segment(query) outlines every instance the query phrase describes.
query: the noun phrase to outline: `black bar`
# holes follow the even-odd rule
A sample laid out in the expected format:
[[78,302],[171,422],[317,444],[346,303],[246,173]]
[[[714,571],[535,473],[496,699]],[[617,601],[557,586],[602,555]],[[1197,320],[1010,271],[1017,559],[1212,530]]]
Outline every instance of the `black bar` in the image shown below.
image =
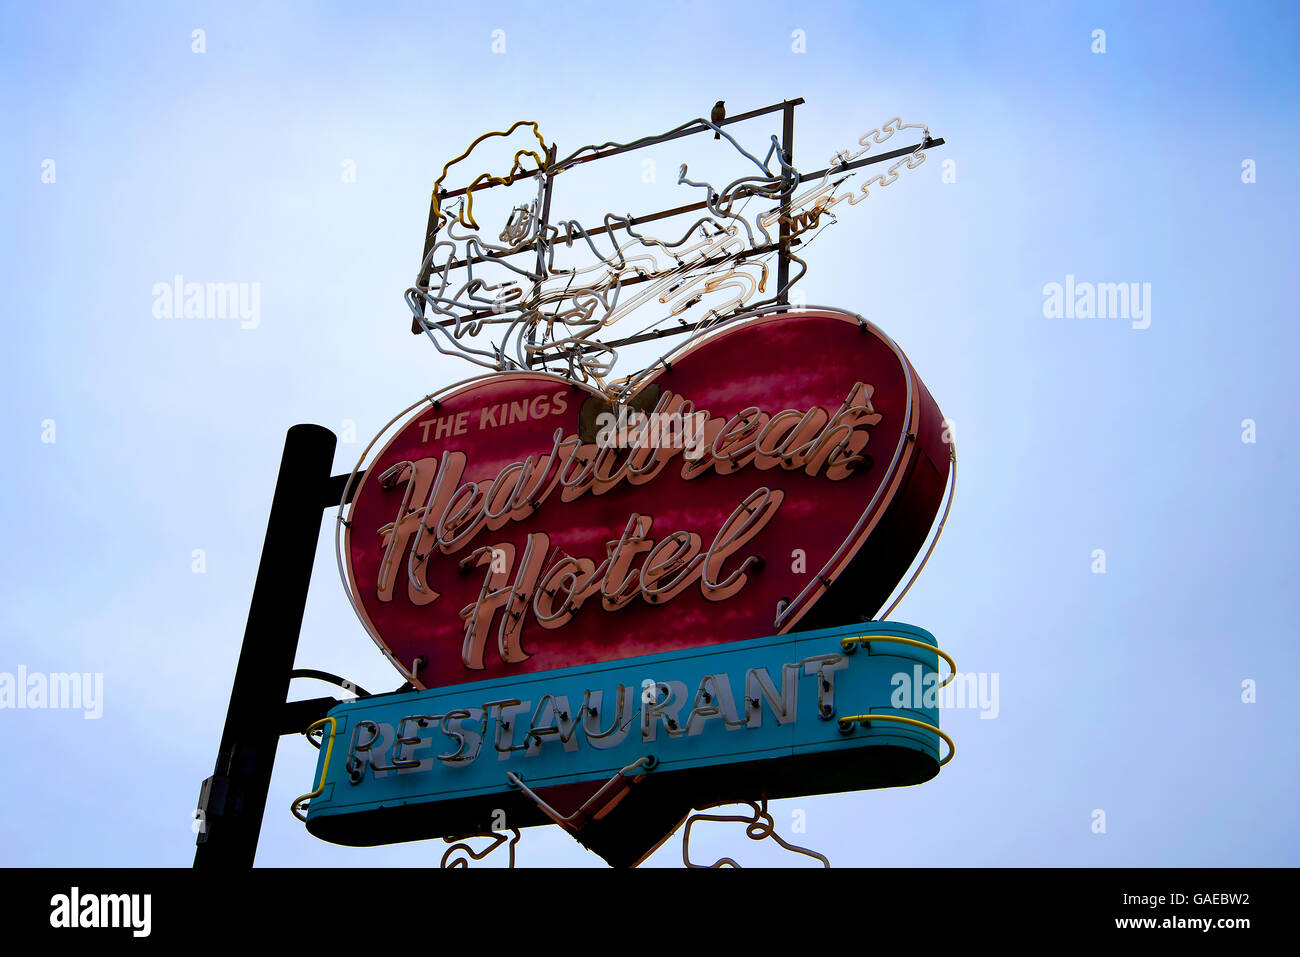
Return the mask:
[[358,698],[370,697],[371,695],[368,691],[336,674],[316,669],[296,668],[290,674],[290,679],[311,679],[333,684],[350,691]]
[[[537,276],[545,276],[546,266],[546,230],[549,223],[549,217],[555,176],[548,172],[543,189],[543,204],[537,232],[536,251],[537,261],[536,270]],[[556,157],[556,145],[552,144],[548,152],[548,168],[554,164]],[[536,327],[535,324],[528,330],[527,341],[530,346],[535,343]],[[525,357],[527,366],[532,367],[532,356],[529,352]]]
[[838,167],[828,167],[818,171],[800,175],[799,184],[815,179],[821,178],[828,172],[836,173],[849,171],[870,165],[914,153],[919,148],[930,148],[944,145],[946,141],[942,138],[927,141],[912,147],[906,147],[857,161]]
[[[1146,868],[1014,867],[1015,852],[998,845],[1017,841],[1014,831],[986,834],[969,854],[1002,866],[916,867],[900,872],[905,879],[874,881],[870,893],[873,939],[892,929],[896,938],[935,926],[937,915],[958,933],[966,929],[1008,945],[999,949],[1011,953],[1063,939],[1079,942],[1086,953],[1095,939],[1104,954],[1167,942],[1172,953],[1189,953],[1188,940],[1207,939],[1216,945],[1205,952],[1228,953],[1266,949],[1265,936],[1276,943],[1295,925],[1294,867],[1251,868],[1171,867]],[[223,927],[236,934],[225,946],[240,949],[262,946],[282,953],[303,948],[310,904],[289,914],[289,890],[317,886],[332,879],[319,869],[296,867],[252,872],[233,882],[221,874],[158,868],[57,868],[15,870],[0,903],[0,918],[10,939],[34,943],[16,953],[44,954],[47,939],[52,953],[79,947],[106,951],[106,942],[137,943],[126,919],[122,928],[68,929],[52,921],[52,899],[77,886],[83,895],[100,892],[151,894],[148,940],[189,953],[201,936],[217,941]],[[797,854],[776,861],[790,866],[747,868],[729,876],[735,894],[772,895],[774,888],[786,913],[815,913],[845,889],[845,860],[833,837],[803,841],[827,853],[836,869],[799,868]],[[440,841],[426,846],[431,866],[418,874],[422,890],[442,901],[466,894],[467,877],[480,896],[511,898],[529,878],[495,865],[507,851],[495,850],[482,865],[470,863],[471,874],[435,867],[446,845]],[[679,892],[672,911],[675,925],[692,926],[718,920],[719,894],[681,894],[681,872],[661,866],[639,876],[647,894]],[[351,856],[337,855],[359,900],[369,904],[404,878],[379,867],[353,867]],[[720,826],[717,840],[743,863],[762,858],[743,826]],[[519,864],[546,864],[541,828],[525,830],[519,848]],[[1291,861],[1290,847],[1245,849],[1240,850],[1244,861]],[[1178,919],[1243,922],[1234,927],[1162,929],[1164,921]],[[345,944],[346,925],[341,920],[322,926],[328,938]],[[1179,843],[1153,854],[1166,860],[1189,856],[1188,845]],[[1066,850],[1045,847],[1036,853],[1049,861],[1064,862]],[[332,909],[348,890],[335,884],[335,897],[326,906],[326,919],[342,915]],[[531,880],[554,886],[577,879],[543,875]],[[1165,899],[1155,906],[1130,900],[1139,894]],[[848,880],[870,879],[878,873],[859,868]],[[938,901],[930,888],[958,888]],[[1236,902],[1206,903],[1213,894]],[[681,843],[680,831],[668,846]]]
[[[437,218],[438,204],[435,204],[433,195],[431,192],[429,215],[426,230],[426,237],[422,253],[420,270],[416,284],[417,288],[428,289],[428,281],[432,271],[432,266],[428,261],[430,252],[436,240],[437,230]],[[422,330],[420,324],[413,315],[412,322],[412,333],[419,334]]]
[[[678,131],[656,136],[647,137],[629,144],[590,154],[573,160],[567,168],[642,148],[646,148],[686,136],[712,131],[711,127],[703,125],[696,125]],[[720,127],[744,121],[781,110],[786,110],[805,103],[801,98],[769,106],[727,118],[716,125]],[[468,193],[469,187],[462,187],[442,193],[444,198],[450,198]],[[530,170],[515,177],[512,182],[517,182],[537,176],[540,170]],[[474,188],[476,192],[502,183],[489,182]]]
[[[1154,944],[1169,940],[1171,953],[1189,953],[1188,940],[1207,939],[1216,945],[1205,952],[1227,953],[1265,949],[1265,935],[1276,943],[1295,922],[1295,867],[1137,867],[1133,869],[1005,866],[1014,852],[997,845],[1018,840],[1012,831],[985,835],[968,855],[1003,862],[1004,866],[910,867],[902,873],[906,880],[880,880],[871,885],[871,926],[882,941],[934,926],[940,905],[945,927],[970,930],[1009,945],[1000,949],[1013,954],[1051,940],[1078,940],[1085,952],[1094,939],[1105,955],[1121,949],[1157,950]],[[289,888],[313,887],[331,878],[310,866],[258,871],[239,878],[154,867],[36,867],[16,872],[0,900],[0,919],[12,940],[32,940],[28,953],[44,953],[43,938],[61,953],[68,948],[107,949],[104,940],[138,944],[126,918],[122,927],[74,928],[54,926],[51,899],[78,887],[83,895],[104,891],[151,894],[147,940],[190,952],[201,935],[216,940],[224,926],[240,935],[229,942],[236,949],[258,945],[284,953],[304,947],[305,920],[287,918]],[[769,893],[779,883],[781,906],[790,913],[815,913],[844,888],[844,870],[781,871],[759,868],[730,875],[737,895]],[[431,866],[419,874],[421,889],[443,901],[464,895],[468,877],[478,896],[517,895],[526,878],[493,864],[508,852],[500,848],[465,872]],[[718,920],[719,895],[681,894],[673,903],[673,921],[681,927]],[[395,884],[394,872],[376,867],[353,867],[347,857],[347,882],[375,897]],[[730,823],[717,831],[720,845],[747,864],[760,853],[742,826]],[[640,876],[647,893],[681,891],[681,872],[660,866]],[[542,828],[528,828],[519,844],[519,865],[546,864]],[[1236,927],[1162,928],[1161,924],[1179,917],[1239,923]],[[1290,848],[1271,850],[1243,848],[1247,861],[1291,861]],[[828,853],[837,870],[847,862],[832,838],[802,841]],[[1156,857],[1175,859],[1188,853],[1184,844],[1163,849]],[[426,849],[434,866],[446,845],[436,841]],[[1043,848],[1040,855],[1060,863],[1064,850]],[[343,944],[342,921],[323,926]],[[1154,906],[1130,900],[1139,895],[1166,898]],[[955,888],[941,899],[917,888]],[[564,876],[540,874],[541,883],[560,885]],[[667,846],[681,843],[680,831]],[[1204,901],[1217,894],[1218,905]]]
[[202,808],[204,826],[200,832],[193,866],[207,868],[248,868],[253,865],[284,712],[323,514],[322,502],[328,498],[336,436],[321,426],[299,424],[288,430],[225,724],[211,784],[203,788],[209,804]]
[[[788,304],[788,291],[786,287],[789,281],[790,253],[790,244],[791,234],[789,216],[781,216],[779,237],[780,247],[778,261],[777,286],[777,297],[780,304]],[[794,111],[792,105],[787,105],[783,119],[782,148],[785,164],[793,165],[793,137]],[[794,190],[798,184],[793,176],[785,173],[786,167],[783,167],[783,186],[781,206],[788,209]]]
[[285,703],[282,708],[278,731],[280,735],[303,733],[313,723],[325,717],[330,709],[342,703],[339,699],[328,696]]
[[[329,478],[325,486],[323,499],[320,504],[321,508],[334,507],[339,505],[348,482],[350,475],[336,475]],[[358,470],[350,488],[347,488],[347,497],[343,504],[350,504],[365,474],[365,470]]]
[[[658,136],[647,138],[643,141],[635,141],[634,143],[591,154],[574,161],[573,165],[584,163],[639,149],[657,145],[685,136],[714,131],[712,127],[701,125]],[[805,102],[801,97],[727,118],[715,125],[720,127],[744,121],[781,110],[789,110]]]

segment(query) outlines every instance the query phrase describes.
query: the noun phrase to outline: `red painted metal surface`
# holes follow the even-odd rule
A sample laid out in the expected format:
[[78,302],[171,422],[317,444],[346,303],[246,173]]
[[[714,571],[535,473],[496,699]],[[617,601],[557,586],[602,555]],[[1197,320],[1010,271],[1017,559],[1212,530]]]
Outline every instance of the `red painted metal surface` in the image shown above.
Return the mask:
[[[651,380],[668,438],[641,447],[600,449],[579,439],[580,408],[595,394],[542,372],[489,375],[445,392],[401,425],[368,467],[348,515],[345,550],[352,593],[370,632],[417,687],[433,687],[850,622],[877,612],[922,546],[942,499],[950,464],[939,409],[893,342],[852,314],[818,309],[798,314],[774,313],[737,323],[668,357],[668,365]],[[673,414],[708,412],[698,457],[687,458],[690,425]],[[575,609],[562,601],[570,589],[589,594]]]

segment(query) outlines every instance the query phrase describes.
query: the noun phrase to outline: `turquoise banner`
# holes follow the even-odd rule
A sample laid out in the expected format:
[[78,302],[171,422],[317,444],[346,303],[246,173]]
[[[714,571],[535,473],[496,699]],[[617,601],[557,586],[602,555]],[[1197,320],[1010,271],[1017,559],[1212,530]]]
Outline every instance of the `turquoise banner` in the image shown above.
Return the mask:
[[[941,759],[938,707],[926,707],[909,689],[938,683],[935,638],[921,628],[896,622],[872,623],[749,640],[490,681],[357,700],[335,707],[326,720],[315,781],[324,783],[310,799],[307,820],[313,832],[336,816],[410,805],[432,805],[520,792],[521,783],[532,790],[607,780],[634,765],[656,777],[732,765],[793,767],[788,759],[818,755],[818,772],[795,786],[802,794],[852,789],[852,774],[840,773],[886,746],[923,754],[931,777]],[[448,834],[457,831],[458,822],[448,821]],[[790,784],[773,791],[789,793]]]

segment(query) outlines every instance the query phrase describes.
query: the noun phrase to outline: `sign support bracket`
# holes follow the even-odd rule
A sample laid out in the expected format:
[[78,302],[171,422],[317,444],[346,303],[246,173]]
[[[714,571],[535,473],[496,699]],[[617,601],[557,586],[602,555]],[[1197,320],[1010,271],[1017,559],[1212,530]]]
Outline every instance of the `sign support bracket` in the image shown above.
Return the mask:
[[[199,803],[194,868],[246,868],[254,863],[279,736],[299,731],[339,702],[329,697],[289,703],[287,699],[324,510],[338,505],[348,487],[348,475],[330,475],[337,438],[332,431],[319,425],[299,424],[288,429],[222,737],[212,777],[203,782]],[[349,488],[354,493],[362,472]]]

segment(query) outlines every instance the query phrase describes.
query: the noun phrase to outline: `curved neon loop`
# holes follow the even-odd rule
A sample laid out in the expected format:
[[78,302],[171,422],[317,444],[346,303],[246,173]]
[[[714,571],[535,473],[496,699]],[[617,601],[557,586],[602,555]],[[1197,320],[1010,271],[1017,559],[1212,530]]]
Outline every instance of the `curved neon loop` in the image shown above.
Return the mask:
[[858,644],[867,644],[876,641],[899,643],[910,645],[935,653],[946,661],[950,668],[950,674],[944,682],[937,686],[938,690],[944,688],[955,678],[956,668],[954,660],[946,653],[934,645],[912,638],[896,635],[864,635],[843,638],[840,642],[842,649],[847,653],[851,654]]
[[882,721],[900,723],[914,726],[938,735],[949,746],[949,754],[938,762],[941,767],[950,761],[955,753],[955,745],[950,737],[936,726],[914,719],[903,716],[872,714],[849,716],[837,719],[841,730],[846,733],[850,733],[854,723],[863,723],[869,726],[871,722]]
[[307,818],[304,812],[304,803],[322,794],[325,786],[338,721],[332,717],[326,717],[315,722],[309,726],[306,733],[309,734],[317,728],[326,724],[330,724],[330,733],[322,766],[321,778],[317,787],[311,792],[295,799],[291,804],[291,811],[300,821],[305,822]]

